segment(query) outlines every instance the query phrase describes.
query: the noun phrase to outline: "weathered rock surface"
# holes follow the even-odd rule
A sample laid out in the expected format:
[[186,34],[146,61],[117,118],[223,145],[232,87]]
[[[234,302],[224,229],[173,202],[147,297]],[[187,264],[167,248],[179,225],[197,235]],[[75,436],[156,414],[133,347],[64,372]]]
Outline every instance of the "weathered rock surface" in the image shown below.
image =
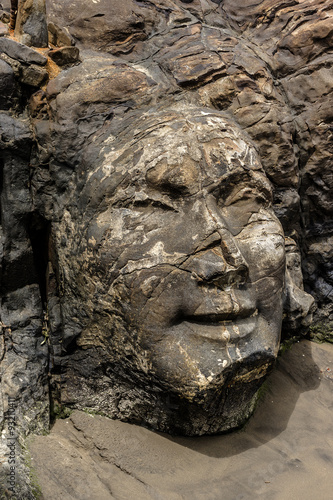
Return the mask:
[[49,43],[57,47],[69,46],[74,45],[74,41],[72,37],[70,35],[68,31],[68,29],[62,29],[57,25],[51,22],[49,24],[48,22]]
[[1,398],[0,417],[2,436],[0,444],[2,458],[6,457],[0,471],[0,492],[4,493],[3,487],[9,486],[8,475],[13,462],[9,462],[10,444],[12,449],[15,471],[15,493],[22,498],[32,499],[29,476],[23,457],[24,439],[31,432],[47,430],[49,425],[48,350],[42,334],[43,314],[38,272],[34,255],[30,227],[33,217],[33,206],[29,191],[29,161],[32,143],[32,139],[28,120],[12,118],[8,113],[0,112],[0,161],[2,185],[1,200],[1,244],[2,248],[1,269],[1,316],[0,320],[1,338],[0,372],[1,376]]
[[30,48],[25,45],[14,40],[9,38],[4,37],[0,39],[0,52],[3,52],[12,58],[27,64],[32,64],[45,65],[48,59],[42,54]]
[[0,106],[2,110],[8,109],[10,108],[16,84],[14,76],[14,72],[9,64],[4,61],[0,59]]
[[63,46],[63,47],[49,51],[48,56],[59,66],[64,66],[76,63],[79,59],[79,49],[74,46]]
[[[82,46],[120,55],[131,62],[140,62],[152,75],[163,69],[163,76],[158,74],[160,81],[165,74],[169,76],[168,89],[175,92],[177,87],[198,86],[201,103],[232,113],[240,124],[257,144],[265,170],[276,186],[275,194],[276,210],[290,235],[294,230],[302,241],[302,251],[310,257],[303,262],[306,289],[311,290],[320,306],[317,315],[323,319],[330,315],[332,285],[331,280],[330,257],[324,257],[315,251],[308,231],[325,241],[331,231],[329,200],[330,196],[331,121],[332,78],[331,73],[332,56],[330,49],[332,32],[331,1],[318,2],[314,10],[312,2],[247,2],[241,6],[234,2],[165,2],[152,4],[124,2],[116,14],[108,10],[106,3],[88,4],[83,16],[75,4],[63,1],[48,5],[50,18],[67,28]],[[141,20],[141,36],[133,28],[133,15]],[[304,235],[300,227],[300,209],[309,228]],[[194,98],[195,92],[189,90],[185,94]],[[100,34],[92,40],[92,31]],[[133,37],[126,36],[132,30]]]
[[[209,271],[215,284],[219,280],[216,253],[207,251],[208,266],[191,257],[187,266],[169,259],[178,258],[191,227],[191,210],[180,233],[165,237],[165,247],[144,248],[146,238],[160,238],[166,218],[184,209],[173,205],[175,192],[187,199],[194,194],[197,161],[201,166],[213,159],[221,169],[238,163],[221,157],[212,147],[205,157],[195,152],[195,143],[208,144],[204,134],[188,139],[188,158],[179,144],[178,154],[173,153],[177,141],[188,134],[179,117],[192,123],[195,109],[211,119],[225,120],[227,131],[236,130],[242,169],[252,171],[260,164],[273,190],[273,207],[287,237],[287,279],[284,296],[285,335],[308,326],[313,305],[303,288],[316,299],[316,321],[333,321],[332,234],[332,0],[321,0],[314,5],[311,0],[246,2],[201,0],[97,2],[61,0],[47,3],[49,21],[60,28],[52,29],[54,46],[76,43],[83,63],[61,72],[46,88],[31,95],[44,81],[47,57],[5,36],[0,37],[1,202],[2,290],[4,316],[9,301],[12,305],[11,322],[16,323],[21,355],[6,350],[1,365],[11,378],[20,381],[21,358],[35,360],[26,364],[27,376],[14,387],[24,413],[46,424],[47,373],[50,366],[53,400],[80,408],[86,406],[119,417],[139,421],[161,388],[139,401],[137,386],[150,384],[140,375],[149,368],[133,352],[132,337],[121,330],[120,319],[134,321],[138,313],[129,315],[127,304],[144,305],[132,291],[137,289],[133,266],[142,258],[163,257],[166,272],[170,264],[183,265],[198,278]],[[156,168],[160,154],[161,165],[147,177],[149,187],[163,192],[147,196],[133,166]],[[117,261],[117,267],[134,280],[112,296],[113,262]],[[146,278],[140,286],[149,302],[162,277],[161,270]],[[113,330],[128,340],[125,353],[109,352]],[[257,200],[252,200],[249,207],[227,209],[226,216],[235,210],[232,220],[249,213],[258,215]],[[111,237],[126,241],[128,248],[107,244]],[[51,339],[45,343],[42,331],[43,316]],[[246,278],[246,264],[234,267],[240,271],[240,283]],[[179,294],[175,294],[166,304],[170,311]],[[30,410],[37,401],[42,401],[40,413]],[[37,380],[34,394],[28,391],[30,380]],[[177,239],[178,246],[168,253],[166,246]],[[30,293],[36,309],[25,307]],[[173,124],[169,134],[163,133],[166,121]],[[27,309],[27,318],[20,323],[21,308]],[[230,221],[237,244],[242,239]],[[9,10],[10,1],[3,0],[0,9]],[[32,428],[20,419],[25,434]],[[168,178],[164,162],[174,169]],[[11,341],[4,328],[2,336],[5,343]],[[110,176],[110,165],[116,167],[116,175]],[[3,400],[15,393],[4,390]],[[109,212],[111,199],[117,214]],[[240,177],[233,184],[245,187]],[[161,288],[161,312],[165,294]],[[137,404],[139,409],[135,418],[132,410]],[[154,425],[153,411],[147,418]],[[110,298],[120,301],[110,307]],[[117,356],[127,361],[119,366]],[[173,138],[165,150],[168,135]],[[171,409],[175,401],[165,400]],[[215,249],[216,240],[207,244]]]
[[121,2],[110,2],[106,0],[102,0],[97,3],[91,2],[83,3],[77,0],[70,4],[65,0],[55,3],[47,1],[48,20],[58,25],[67,28],[75,41],[80,43],[83,47],[119,55],[125,54],[132,51],[137,44],[146,39],[154,31],[155,25],[165,25],[165,13],[157,10],[158,6],[148,5],[143,7],[133,0],[125,0]]
[[2,22],[0,22],[0,37],[4,36],[9,34],[9,30],[8,25]]
[[[9,13],[3,10],[0,10],[0,19],[2,23],[8,24],[10,20],[10,16]],[[8,30],[8,25],[7,28]]]
[[23,84],[39,88],[48,77],[48,72],[44,69],[37,65],[31,65],[21,67],[20,75],[19,79]]
[[46,7],[45,0],[21,0],[18,5],[18,9],[15,27],[15,35],[19,41],[28,46],[41,47],[48,47],[48,32],[46,14]]
[[[48,74],[44,67],[48,59],[41,54],[9,38],[1,37],[0,46],[0,71],[1,75],[0,90],[0,142],[1,214],[0,218],[1,248],[0,285],[1,300],[0,313],[1,346],[0,363],[1,396],[0,415],[1,436],[0,447],[1,460],[0,479],[0,494],[6,498],[16,497],[29,500],[34,498],[29,470],[27,466],[24,439],[32,432],[45,432],[49,427],[50,416],[49,409],[48,352],[45,336],[45,325],[38,267],[38,258],[33,247],[38,238],[32,227],[36,227],[33,205],[29,191],[30,161],[32,142],[30,126],[25,109],[31,86],[38,87]],[[3,19],[9,21],[4,12]]]
[[[109,394],[97,403],[109,415],[137,421],[143,418],[154,428],[189,434],[211,433],[239,426],[252,411],[256,389],[270,369],[276,353],[282,318],[281,290],[284,273],[284,242],[282,230],[269,205],[269,184],[262,171],[259,159],[239,127],[219,112],[208,112],[207,108],[179,105],[167,110],[156,105],[138,118],[129,111],[126,118],[121,112],[105,121],[103,134],[94,135],[77,134],[77,118],[69,124],[63,120],[82,110],[86,113],[88,98],[92,101],[88,118],[101,99],[116,104],[119,95],[103,85],[87,89],[76,83],[75,76],[80,74],[77,68],[49,86],[46,95],[55,113],[50,122],[52,140],[59,142],[58,154],[69,133],[84,142],[72,142],[71,157],[57,157],[57,161],[77,164],[79,174],[75,179],[70,196],[64,191],[69,218],[53,221],[53,244],[58,257],[52,264],[53,268],[69,270],[63,278],[63,296],[59,298],[63,323],[62,345],[66,350],[76,343],[75,352],[56,361],[62,365],[61,395],[63,403],[83,407],[86,403],[93,404],[96,394]],[[243,216],[242,207],[226,208],[223,216],[234,236],[226,244],[226,261],[218,247],[221,237],[217,233],[216,219],[209,214],[215,211],[215,199],[207,200],[198,179],[207,187],[216,182],[223,173],[232,193],[236,181],[243,190],[250,186],[259,193],[262,201],[248,200]],[[254,328],[261,330],[259,343],[238,341],[237,360],[226,361],[225,343],[219,343],[213,326],[216,313],[220,320],[232,316],[239,335],[247,338]],[[127,67],[116,68],[113,75],[108,71],[108,84],[111,89],[122,74],[126,75],[132,98],[141,99],[143,108],[149,96],[141,90],[149,85],[145,73],[132,76]],[[229,294],[222,293],[217,299],[209,290],[208,284],[216,279],[221,288],[248,281],[251,285],[235,296],[242,319],[238,324]],[[116,232],[112,251],[105,233],[109,231],[107,223],[100,224],[109,210],[123,228],[122,244]],[[41,192],[40,201],[55,214],[62,201]],[[213,323],[205,327],[209,341],[204,346],[199,339],[202,326],[186,326],[196,319]],[[136,203],[136,191],[141,209],[132,213],[130,227],[118,209],[119,204],[125,204],[125,214],[131,214],[131,205]],[[105,307],[120,311],[116,326],[103,320]],[[104,179],[104,172],[110,168],[100,156],[101,151],[118,168]],[[248,234],[249,215],[265,214]],[[71,236],[75,230],[74,213],[84,238],[79,242]],[[91,359],[88,378],[81,370],[83,356]],[[272,251],[265,241],[264,220],[268,221],[266,229],[272,235]],[[161,223],[155,205],[166,211],[160,233],[155,230]],[[237,151],[237,161],[227,154],[221,144]],[[91,332],[100,330],[98,346],[94,342]],[[184,363],[183,351],[193,365],[189,371]],[[262,269],[259,258],[263,254],[268,262]],[[268,325],[265,318],[276,314],[276,319]],[[49,150],[49,135],[45,135],[45,150]],[[225,339],[234,335],[227,325]],[[115,191],[114,175],[122,187]],[[182,193],[192,196],[185,205]],[[251,250],[256,240],[258,254]],[[275,293],[276,301],[266,300]],[[37,189],[38,178],[31,181]],[[67,102],[61,116],[62,102]],[[119,140],[113,128],[116,123]],[[262,282],[261,290],[254,284]],[[153,93],[159,88],[153,83]],[[81,280],[83,268],[86,278]],[[140,340],[129,340],[132,335]],[[205,171],[199,166],[205,162]],[[59,91],[64,83],[65,92]],[[63,180],[57,175],[54,181]]]

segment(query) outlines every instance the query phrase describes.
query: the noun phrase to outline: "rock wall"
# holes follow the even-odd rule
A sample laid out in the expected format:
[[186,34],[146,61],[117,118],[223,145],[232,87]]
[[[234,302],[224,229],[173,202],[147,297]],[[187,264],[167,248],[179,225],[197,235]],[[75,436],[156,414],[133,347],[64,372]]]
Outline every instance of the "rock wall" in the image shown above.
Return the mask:
[[43,335],[43,306],[40,283],[39,264],[38,237],[38,225],[30,193],[30,159],[33,141],[29,118],[26,112],[27,99],[40,83],[39,73],[47,74],[40,64],[46,64],[46,57],[8,38],[0,38],[1,56],[0,62],[1,80],[0,143],[1,209],[1,305],[0,309],[1,347],[1,393],[0,416],[2,439],[0,445],[2,457],[10,457],[7,461],[2,460],[3,465],[0,471],[0,492],[2,487],[11,487],[9,479],[10,467],[15,467],[14,481],[16,489],[10,490],[23,498],[33,498],[30,488],[29,474],[25,468],[23,455],[24,439],[29,433],[46,431],[49,427],[49,390],[48,369],[49,357],[47,344]]

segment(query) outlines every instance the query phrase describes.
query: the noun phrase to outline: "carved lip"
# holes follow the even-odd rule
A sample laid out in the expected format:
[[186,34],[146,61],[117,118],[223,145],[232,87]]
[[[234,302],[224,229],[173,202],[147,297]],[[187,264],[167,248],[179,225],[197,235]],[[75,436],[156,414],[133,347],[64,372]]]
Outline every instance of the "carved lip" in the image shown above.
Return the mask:
[[184,322],[188,327],[191,336],[201,339],[209,340],[225,344],[225,345],[243,340],[253,335],[257,329],[258,311],[257,309],[252,309],[250,310],[242,310],[242,315],[239,313],[233,317],[229,314],[216,314],[193,316],[186,318]]
[[185,321],[192,323],[205,324],[218,324],[230,322],[239,319],[243,319],[257,316],[258,312],[257,308],[254,306],[250,307],[244,307],[237,309],[239,310],[234,309],[231,311],[215,312],[211,312],[196,314],[189,315],[185,317]]

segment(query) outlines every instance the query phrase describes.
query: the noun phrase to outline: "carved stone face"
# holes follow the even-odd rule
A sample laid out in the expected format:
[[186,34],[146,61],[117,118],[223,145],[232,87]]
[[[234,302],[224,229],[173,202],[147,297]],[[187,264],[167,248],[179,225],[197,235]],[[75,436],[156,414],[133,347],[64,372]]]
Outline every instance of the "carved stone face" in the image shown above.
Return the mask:
[[101,154],[94,170],[88,176],[79,203],[82,208],[80,233],[84,236],[77,251],[70,248],[70,255],[78,255],[72,266],[90,322],[76,342],[85,349],[91,344],[92,331],[97,331],[100,343],[115,363],[126,367],[127,375],[132,371],[144,374],[145,384],[151,384],[151,391],[165,390],[181,400],[203,406],[208,413],[213,398],[225,399],[225,389],[241,385],[245,401],[238,408],[243,418],[255,392],[275,359],[279,343],[282,315],[282,298],[285,259],[284,236],[280,223],[272,211],[270,185],[262,170],[256,151],[236,125],[218,113],[196,110],[162,113],[151,121],[144,118],[122,137],[107,139],[101,147]]

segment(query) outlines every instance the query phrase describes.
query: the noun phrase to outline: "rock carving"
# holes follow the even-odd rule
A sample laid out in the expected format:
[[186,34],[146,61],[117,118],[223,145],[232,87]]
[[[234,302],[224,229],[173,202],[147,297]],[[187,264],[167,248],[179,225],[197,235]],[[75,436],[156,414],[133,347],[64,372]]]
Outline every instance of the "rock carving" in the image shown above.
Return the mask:
[[163,431],[191,435],[221,432],[241,426],[252,412],[259,387],[272,368],[278,352],[281,328],[284,336],[302,333],[310,325],[316,304],[315,321],[332,320],[332,86],[332,1],[279,1],[250,2],[201,0],[96,2],[46,1],[48,29],[46,29],[45,2],[22,2],[15,30],[19,41],[8,35],[10,1],[2,1],[0,35],[1,299],[1,415],[7,411],[7,396],[21,401],[17,417],[23,435],[49,427],[50,409],[84,408]]

